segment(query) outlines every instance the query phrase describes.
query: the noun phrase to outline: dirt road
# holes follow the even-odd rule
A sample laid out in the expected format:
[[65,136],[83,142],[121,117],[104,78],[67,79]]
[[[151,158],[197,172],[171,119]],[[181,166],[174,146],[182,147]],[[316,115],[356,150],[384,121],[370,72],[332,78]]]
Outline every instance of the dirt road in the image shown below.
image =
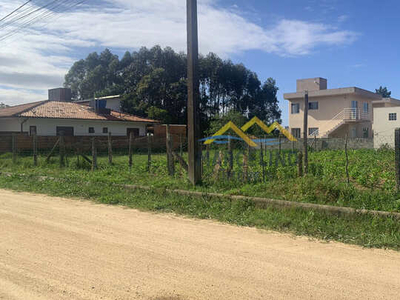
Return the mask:
[[0,299],[209,299],[400,299],[400,253],[380,250],[368,250],[336,243],[321,243],[302,238],[221,224],[209,221],[199,221],[168,215],[161,215],[79,201],[18,193],[0,190]]

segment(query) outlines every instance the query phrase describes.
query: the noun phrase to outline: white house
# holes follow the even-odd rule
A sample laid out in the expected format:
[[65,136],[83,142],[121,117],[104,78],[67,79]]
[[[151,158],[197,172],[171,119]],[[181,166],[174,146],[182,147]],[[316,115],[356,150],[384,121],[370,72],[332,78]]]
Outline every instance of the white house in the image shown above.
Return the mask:
[[113,136],[128,136],[131,132],[136,136],[143,136],[147,134],[147,126],[157,123],[159,121],[144,118],[100,107],[99,103],[94,101],[90,105],[86,105],[70,102],[70,94],[64,89],[49,90],[49,100],[37,102],[5,108],[0,110],[0,133],[17,133],[36,134],[42,136],[56,136],[62,133],[67,136],[104,136],[111,132]]

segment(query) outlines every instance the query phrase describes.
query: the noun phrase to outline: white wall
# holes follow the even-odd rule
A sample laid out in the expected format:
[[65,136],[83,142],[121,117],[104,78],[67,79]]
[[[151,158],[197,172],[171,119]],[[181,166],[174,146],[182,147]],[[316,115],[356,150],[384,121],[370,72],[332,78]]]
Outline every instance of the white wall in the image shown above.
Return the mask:
[[[374,142],[374,147],[377,148],[381,147],[383,145],[387,144],[391,147],[394,147],[394,132],[396,128],[400,128],[400,107],[384,107],[380,108],[374,108],[374,120],[373,124]],[[397,121],[389,121],[389,113],[397,113]]]
[[[23,131],[28,133],[30,126],[37,126],[37,134],[43,136],[56,136],[56,127],[59,126],[74,127],[74,136],[105,136],[109,134],[103,134],[103,128],[107,127],[109,132],[111,132],[113,136],[127,136],[127,128],[139,128],[139,135],[142,136],[146,135],[146,123],[132,122],[104,121],[80,120],[58,119],[41,119],[29,118],[23,125]],[[21,122],[27,119],[12,118],[8,119],[0,119],[0,132],[4,131],[19,132],[21,131]],[[89,131],[89,127],[94,127],[95,133],[90,135]]]
[[0,118],[0,132],[20,132],[21,130],[20,120],[17,118]]

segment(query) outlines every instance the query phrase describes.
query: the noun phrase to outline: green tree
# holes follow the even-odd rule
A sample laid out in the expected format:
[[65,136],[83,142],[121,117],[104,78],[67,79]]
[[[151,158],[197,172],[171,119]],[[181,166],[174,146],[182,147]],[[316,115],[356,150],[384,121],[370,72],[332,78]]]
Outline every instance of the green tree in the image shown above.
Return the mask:
[[209,136],[213,135],[229,122],[232,121],[235,125],[239,127],[239,128],[243,126],[249,120],[243,114],[235,110],[231,110],[225,114],[221,115],[216,115],[212,118],[210,122],[210,126],[206,133],[208,137]]
[[384,87],[380,86],[379,89],[376,89],[376,93],[381,95],[383,99],[384,98],[390,98],[391,96],[391,91],[388,91],[387,87]]
[[[187,59],[185,54],[175,52],[171,47],[163,48],[156,46],[151,49],[144,47],[132,53],[126,52],[121,60],[107,49],[99,54],[95,52],[88,55],[86,59],[78,61],[73,65],[66,76],[64,86],[72,88],[73,99],[85,99],[97,96],[122,95],[122,109],[127,112],[146,117],[150,115],[163,121],[172,123],[185,124],[187,112],[186,106],[187,100]],[[201,130],[204,132],[216,118],[227,116],[226,119],[238,114],[244,118],[255,115],[268,123],[279,120],[281,116],[276,95],[278,89],[275,82],[271,77],[263,85],[257,75],[242,64],[235,64],[229,60],[223,60],[214,53],[210,53],[206,56],[200,56],[199,61],[200,99],[199,108]]]

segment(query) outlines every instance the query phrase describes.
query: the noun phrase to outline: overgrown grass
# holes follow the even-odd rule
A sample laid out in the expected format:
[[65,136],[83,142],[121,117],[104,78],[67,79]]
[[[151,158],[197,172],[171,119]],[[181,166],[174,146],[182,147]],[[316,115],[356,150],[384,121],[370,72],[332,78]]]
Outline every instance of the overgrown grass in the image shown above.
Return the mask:
[[11,176],[0,176],[0,187],[20,191],[50,194],[48,195],[88,199],[100,203],[116,205],[122,205],[146,211],[174,213],[201,219],[211,219],[242,226],[250,226],[264,229],[268,229],[291,233],[298,235],[305,235],[327,241],[336,241],[359,245],[366,247],[386,248],[400,250],[400,222],[394,219],[363,215],[343,216],[336,216],[318,212],[299,209],[258,208],[250,201],[230,201],[225,199],[207,198],[196,198],[152,190],[150,191],[127,190],[115,185],[105,184],[95,176],[89,179],[76,176],[62,176],[53,179],[45,178],[38,180],[38,177],[32,174],[20,175],[16,174]]
[[[165,154],[156,154],[152,156],[152,162],[151,173],[147,172],[147,155],[135,153],[133,161],[133,168],[129,171],[127,155],[114,155],[114,165],[109,166],[107,156],[99,156],[98,163],[99,169],[95,172],[91,172],[89,164],[81,159],[78,163],[76,157],[69,157],[67,167],[60,169],[57,157],[53,158],[49,164],[44,163],[45,157],[39,157],[39,167],[33,167],[33,157],[19,157],[16,165],[12,164],[11,154],[0,155],[0,170],[20,174],[48,176],[106,185],[115,184],[129,184],[144,185],[162,188],[174,188],[250,196],[262,197],[286,200],[365,209],[392,211],[400,212],[400,195],[395,187],[394,156],[393,151],[355,150],[349,152],[350,160],[350,184],[346,183],[345,162],[345,156],[343,151],[310,152],[310,174],[305,177],[296,177],[296,166],[283,166],[267,165],[265,169],[267,173],[266,181],[246,182],[240,179],[228,180],[223,177],[214,177],[213,172],[212,162],[209,167],[205,167],[205,174],[202,185],[193,188],[187,181],[186,174],[177,164],[175,177],[168,176],[167,171]],[[261,173],[256,151],[249,167],[251,171]],[[226,169],[227,162],[225,160],[222,167]],[[211,157],[216,155],[211,153]]]

